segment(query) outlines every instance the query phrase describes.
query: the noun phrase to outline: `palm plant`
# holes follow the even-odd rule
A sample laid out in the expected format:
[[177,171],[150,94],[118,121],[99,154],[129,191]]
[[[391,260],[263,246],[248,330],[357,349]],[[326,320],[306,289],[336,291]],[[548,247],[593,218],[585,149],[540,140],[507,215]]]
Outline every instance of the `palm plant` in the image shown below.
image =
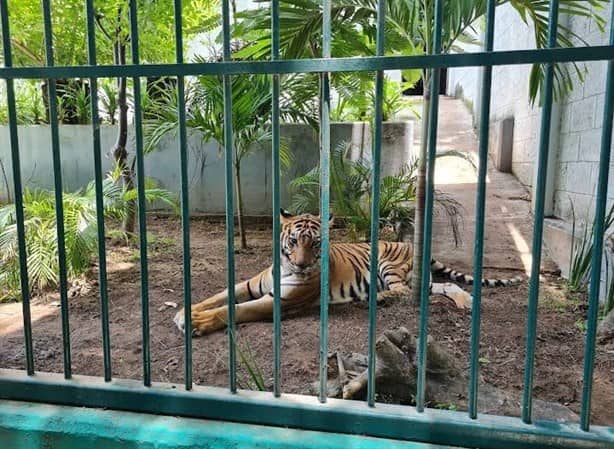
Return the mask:
[[[385,31],[386,53],[407,55],[433,53],[434,12],[435,0],[386,0],[386,27]],[[332,55],[336,57],[373,55],[376,30],[377,0],[333,0],[331,15],[332,19]],[[321,57],[322,27],[322,11],[321,2],[317,0],[280,0],[280,48],[283,58]],[[469,42],[476,43],[474,25],[486,12],[487,0],[457,0],[444,2],[442,37],[442,52],[459,51],[458,43]],[[241,21],[237,26],[239,33],[252,43],[240,52],[243,57],[268,58],[270,54],[271,39],[269,31],[271,21],[270,8],[258,8],[239,14]],[[515,9],[524,22],[533,26],[536,48],[544,48],[547,44],[549,0],[496,0],[496,6],[508,3]],[[427,141],[423,138],[418,161],[414,247],[414,266],[420,267],[423,253],[423,232]],[[602,31],[606,22],[598,13],[609,0],[561,0],[559,9],[562,14],[590,17]],[[579,79],[583,81],[584,73],[577,64],[555,66],[555,99],[560,98],[573,89],[570,71],[575,70]],[[429,126],[430,82],[431,74],[430,70],[423,70],[421,76],[424,86],[422,115],[423,130],[422,135],[427,137]],[[534,64],[529,81],[529,100],[533,103],[538,97],[544,78],[543,67]],[[573,39],[585,43],[582,38],[565,25],[558,25],[557,46],[571,47]],[[412,279],[414,300],[419,301],[422,272],[417,269]],[[406,71],[405,78],[416,76]]]
[[[25,189],[23,198],[25,221],[25,236],[30,287],[40,290],[58,284],[58,240],[56,232],[55,197],[53,191]],[[94,182],[90,182],[83,190],[63,194],[66,261],[69,279],[76,277],[87,271],[91,265],[97,244],[96,199]],[[20,277],[17,232],[14,203],[0,207],[0,300],[18,297],[20,289]],[[116,169],[107,175],[103,182],[104,213],[107,218],[122,219],[126,211],[125,203],[136,198],[136,190],[126,190],[119,181],[120,171]],[[171,193],[157,187],[153,181],[149,180],[145,190],[147,203],[160,201],[176,207],[177,202]]]
[[108,122],[112,125],[116,125],[116,115],[118,110],[117,93],[117,89],[113,82],[108,81],[110,80],[105,80],[100,83],[99,100],[101,104],[104,116],[106,116]]
[[606,294],[601,314],[605,317],[610,312],[614,309],[614,264],[612,248],[609,248],[604,251],[605,255],[605,266],[606,276],[605,280],[606,290]]
[[[331,113],[331,120],[338,121],[370,121],[374,116],[375,97],[374,92],[374,79],[371,73],[343,73],[332,75],[336,97],[332,100]],[[409,88],[413,83],[393,81],[384,77],[384,92],[382,103],[383,120],[387,121],[392,119],[399,113],[407,108],[412,108],[412,101],[403,95],[403,90]]]
[[[573,293],[585,289],[588,282],[592,264],[594,236],[594,222],[590,227],[585,223],[581,235],[577,235],[577,219],[572,200],[570,202],[572,217],[572,244],[570,250],[569,267],[569,278],[567,282],[568,287]],[[614,205],[611,205],[604,219],[604,230],[607,232],[614,224]],[[606,263],[610,263],[606,247],[603,252],[606,254]]]
[[90,99],[89,86],[82,83],[70,83],[67,88],[65,97],[70,107],[73,117],[70,117],[71,121],[77,124],[88,124],[91,120]]
[[[17,117],[18,124],[27,125],[31,125],[40,124],[45,122],[45,112],[41,92],[38,85],[28,81],[18,83],[18,88],[16,89]],[[6,121],[8,122],[8,116]]]
[[[334,215],[347,221],[351,240],[367,240],[371,224],[372,181],[373,175],[371,164],[365,160],[349,160],[347,155],[351,148],[348,143],[341,143],[332,150],[330,166],[331,205]],[[380,226],[399,220],[413,226],[413,220],[416,196],[416,176],[417,162],[412,160],[395,174],[382,177],[380,187],[379,206]],[[320,172],[318,166],[291,182],[293,197],[292,209],[299,213],[307,212],[317,214],[319,209]],[[436,212],[446,214],[456,242],[460,243],[459,223],[463,206],[450,196],[442,192],[436,192]],[[463,154],[455,151],[442,151],[439,157],[452,156],[467,158]]]
[[[269,148],[272,132],[270,116],[271,108],[271,91],[272,83],[269,76],[257,75],[232,76],[232,113],[234,174],[237,194],[237,216],[242,250],[247,248],[247,239],[243,223],[243,213],[244,209],[241,182],[241,164],[244,158],[258,149]],[[186,125],[190,132],[198,132],[203,142],[212,140],[218,143],[220,153],[224,146],[224,96],[223,81],[221,77],[202,76],[186,87]],[[280,101],[280,115],[283,119],[313,124],[315,120],[313,101],[315,91],[309,88],[315,84],[308,81],[309,75],[293,75],[284,78],[282,82],[282,90],[284,94]],[[146,151],[151,151],[167,133],[175,133],[178,129],[178,106],[176,92],[160,93],[165,98],[158,100],[151,113],[152,117],[144,122],[146,138]],[[282,139],[280,146],[280,156],[283,167],[289,165],[291,157],[286,140]]]

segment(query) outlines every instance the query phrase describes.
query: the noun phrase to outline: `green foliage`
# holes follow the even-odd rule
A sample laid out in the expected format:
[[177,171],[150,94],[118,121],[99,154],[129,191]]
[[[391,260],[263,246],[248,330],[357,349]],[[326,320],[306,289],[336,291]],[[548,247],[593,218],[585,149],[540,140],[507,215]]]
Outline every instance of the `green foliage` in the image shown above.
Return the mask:
[[[17,82],[16,89],[16,98],[17,120],[18,124],[23,125],[32,125],[46,123],[46,113],[43,101],[41,87],[39,83],[28,81]],[[8,111],[1,114],[3,123],[8,123]]]
[[[331,121],[372,121],[374,116],[375,96],[374,75],[369,72],[364,73],[341,73],[332,75],[332,79],[337,95],[333,102],[331,110]],[[412,83],[392,81],[385,77],[384,82],[384,94],[382,100],[384,121],[392,120],[403,110],[409,108],[417,115],[413,109],[411,100],[403,95],[403,90],[410,88]]]
[[[368,236],[370,228],[371,193],[372,185],[372,168],[368,161],[362,160],[352,161],[347,156],[352,147],[346,143],[342,143],[332,150],[330,164],[331,208],[334,214],[346,220],[352,240],[365,240]],[[417,178],[416,179],[417,161],[412,161],[393,176],[385,176],[381,179],[379,205],[380,225],[388,224],[392,219],[412,222],[414,214]],[[318,166],[304,175],[296,178],[290,183],[293,194],[292,209],[298,213],[308,212],[317,214],[319,207],[320,183]],[[462,206],[456,200],[442,192],[436,192],[436,212],[446,214],[457,243],[460,239],[458,230]],[[443,156],[462,156],[457,152],[444,152]]]
[[91,112],[90,101],[89,84],[75,80],[70,80],[66,86],[64,95],[58,99],[61,100],[59,105],[61,122],[66,122],[74,124],[86,124],[91,123]]
[[263,373],[254,355],[248,340],[239,338],[238,338],[235,332],[234,342],[237,354],[239,357],[240,369],[237,373],[239,388],[260,391],[266,391],[266,387]]
[[[385,32],[386,54],[422,54],[431,52],[434,23],[434,0],[386,0],[386,28]],[[332,53],[334,57],[366,56],[375,55],[377,0],[334,0],[332,6]],[[316,0],[280,0],[280,48],[283,58],[321,57],[322,27],[321,1]],[[461,51],[458,43],[475,43],[475,29],[486,12],[487,0],[456,0],[444,2],[442,37],[442,52]],[[271,38],[268,32],[271,22],[270,9],[268,5],[240,13],[236,35],[240,35],[251,44],[240,52],[240,56],[267,59],[270,55]],[[524,22],[534,27],[536,48],[547,47],[547,33],[549,0],[497,0],[497,6],[507,3],[511,4]],[[605,22],[600,13],[609,0],[560,0],[560,14],[592,18],[599,29],[603,30]],[[573,69],[582,81],[584,72],[583,66],[577,65],[557,65],[555,72],[555,98],[561,98],[573,89],[574,85],[570,74]],[[581,37],[567,26],[558,25],[557,45],[561,47],[571,47],[573,41],[586,43]],[[536,64],[531,72],[529,95],[531,103],[535,101],[543,84],[543,68]]]
[[580,332],[585,333],[587,329],[587,324],[586,320],[582,318],[578,318],[575,322],[574,324],[575,326]]
[[457,405],[456,405],[452,403],[436,403],[435,406],[436,409],[447,410],[453,411],[457,411],[458,409]]
[[[41,290],[58,284],[58,240],[56,231],[55,198],[53,191],[24,189],[24,198],[25,233],[29,280],[31,289]],[[96,203],[94,182],[79,191],[63,194],[66,257],[68,276],[74,278],[86,272],[92,264],[97,242]],[[19,297],[20,281],[17,232],[14,203],[0,207],[0,300]],[[114,170],[103,180],[103,190],[105,217],[110,218],[121,219],[125,211],[125,203],[136,196],[136,191],[124,189],[119,181],[118,171]],[[172,194],[162,189],[152,187],[155,183],[150,180],[146,192],[146,200],[150,203],[161,201],[176,206],[177,202]]]
[[606,289],[606,295],[602,311],[603,316],[607,315],[610,311],[614,309],[614,234],[610,233],[606,238],[604,251],[605,259],[605,267],[606,275],[605,279]]
[[[174,38],[174,11],[171,3],[167,1],[154,1],[138,0],[138,22],[140,51],[142,61],[148,63],[172,63],[175,57]],[[8,0],[8,8],[10,15],[11,41],[13,48],[15,66],[39,66],[45,63],[45,48],[42,9],[40,0]],[[52,20],[55,62],[58,65],[87,65],[86,27],[84,0],[54,0],[52,7]],[[111,64],[113,60],[113,46],[108,44],[108,37],[120,29],[120,39],[124,42],[129,42],[129,19],[128,14],[129,0],[106,0],[95,2],[97,24],[96,31],[97,55],[99,64]],[[184,38],[213,29],[218,23],[219,2],[208,0],[183,0],[182,5],[182,13]]]
[[100,80],[98,93],[102,111],[101,117],[110,124],[114,125],[116,122],[116,115],[119,108],[117,96],[118,92],[115,80],[104,79],[106,80]]
[[[10,13],[10,26],[12,47],[15,66],[38,66],[45,65],[45,48],[43,24],[43,18],[41,2],[37,0],[8,0],[8,9]],[[69,65],[81,65],[87,62],[86,32],[84,2],[80,0],[53,0],[52,22],[54,42],[54,54],[56,64]]]
[[[580,236],[576,235],[577,227],[577,221],[573,202],[570,202],[572,214],[572,245],[570,253],[569,266],[569,278],[567,282],[570,291],[575,292],[580,291],[585,289],[588,281],[592,264],[593,250],[594,222],[590,227],[585,225]],[[614,223],[614,205],[612,205],[606,215],[604,222],[604,230],[607,231]]]
[[[272,83],[269,75],[251,75],[233,76],[231,88],[233,112],[232,116],[233,140],[236,161],[240,162],[244,156],[264,145],[271,137],[271,93]],[[215,140],[222,149],[224,143],[224,96],[223,81],[222,77],[206,76],[199,76],[195,82],[186,86],[186,126],[190,132],[199,131],[204,141]],[[314,98],[317,94],[317,84],[302,82],[308,79],[310,75],[292,75],[283,78],[281,91],[285,94],[280,100],[280,116],[282,120],[315,124]],[[151,100],[155,105],[148,114],[152,117],[143,123],[146,137],[146,151],[150,153],[168,133],[176,133],[179,127],[177,90],[160,91],[161,100]],[[282,141],[281,155],[282,161],[287,166],[290,161],[290,153]]]
[[[270,76],[249,74],[231,77],[232,122],[234,175],[237,195],[236,207],[242,249],[248,247],[242,219],[243,215],[241,172],[242,159],[256,150],[271,150],[272,129],[270,116],[272,107],[272,81]],[[186,126],[191,132],[198,131],[203,142],[215,140],[221,152],[224,145],[224,85],[222,77],[210,76],[202,76],[186,87]],[[315,124],[315,115],[314,100],[317,95],[317,85],[312,81],[315,77],[311,75],[294,74],[282,77],[279,110],[281,119]],[[178,132],[179,126],[179,109],[177,91],[160,91],[160,99],[150,100],[155,107],[149,107],[148,117],[144,121],[144,130],[146,138],[146,152],[152,151],[165,135]],[[291,156],[286,139],[281,139],[279,149],[280,160],[284,168],[290,164]]]

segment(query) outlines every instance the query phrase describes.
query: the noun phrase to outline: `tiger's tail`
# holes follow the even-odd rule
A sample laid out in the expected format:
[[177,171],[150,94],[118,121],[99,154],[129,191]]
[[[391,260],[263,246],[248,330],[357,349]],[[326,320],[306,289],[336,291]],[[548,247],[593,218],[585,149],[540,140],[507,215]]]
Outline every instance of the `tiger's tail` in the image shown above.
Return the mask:
[[[474,281],[473,276],[457,271],[432,258],[431,263],[431,270],[432,274],[442,276],[452,281],[468,285],[473,285]],[[493,279],[483,278],[481,284],[486,287],[498,287],[515,285],[522,282],[523,278],[519,276],[507,279]]]

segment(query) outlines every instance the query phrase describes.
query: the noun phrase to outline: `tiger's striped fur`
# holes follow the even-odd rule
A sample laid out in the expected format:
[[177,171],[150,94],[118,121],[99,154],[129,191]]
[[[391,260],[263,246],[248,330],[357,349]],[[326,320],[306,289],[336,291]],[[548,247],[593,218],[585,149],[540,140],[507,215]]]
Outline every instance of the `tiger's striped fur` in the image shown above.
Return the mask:
[[[281,283],[280,296],[283,314],[299,310],[318,304],[320,291],[320,218],[309,214],[294,216],[282,211],[281,254]],[[329,261],[330,273],[329,283],[331,304],[368,300],[370,243],[337,243],[330,245]],[[378,245],[379,257],[378,284],[378,300],[383,299],[385,292],[401,292],[407,289],[412,269],[413,245],[407,242],[388,242],[380,241]],[[235,286],[235,298],[237,303],[235,313],[237,323],[270,319],[273,312],[273,289],[272,266],[257,275]],[[202,335],[225,327],[228,313],[227,302],[228,294],[226,290],[192,306],[192,328],[194,335]],[[473,281],[472,277],[451,269],[433,259],[430,271],[456,282],[470,285]],[[483,279],[482,284],[486,286],[504,286],[518,283],[521,279]],[[184,330],[184,311],[179,311],[174,320],[180,330]]]

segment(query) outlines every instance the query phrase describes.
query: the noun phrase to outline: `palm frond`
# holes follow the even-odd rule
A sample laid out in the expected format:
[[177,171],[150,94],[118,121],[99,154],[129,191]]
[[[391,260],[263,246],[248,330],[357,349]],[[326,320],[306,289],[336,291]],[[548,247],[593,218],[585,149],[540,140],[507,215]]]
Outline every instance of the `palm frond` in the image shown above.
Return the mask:
[[[40,290],[59,285],[59,261],[55,198],[54,192],[40,189],[25,189],[23,195],[25,239],[30,288]],[[90,269],[96,251],[97,243],[96,197],[93,181],[84,188],[76,192],[65,192],[62,197],[64,214],[64,243],[66,251],[66,265],[69,278],[78,277]],[[0,207],[0,298],[16,298],[20,296],[20,274],[17,230],[14,204]],[[125,204],[138,196],[135,189],[125,190],[119,179],[119,172],[113,169],[103,181],[104,211],[106,217],[119,217],[125,210]],[[171,193],[157,187],[152,180],[148,180],[145,190],[146,202],[162,201],[176,208],[178,203]]]
[[[371,209],[372,171],[371,165],[366,159],[350,160],[347,156],[350,149],[350,144],[342,142],[331,151],[330,166],[330,183],[331,209],[335,215],[345,219],[349,226],[354,239],[367,239],[371,224],[370,213]],[[418,164],[416,160],[412,160],[393,175],[383,176],[380,182],[379,213],[382,225],[393,219],[400,219],[410,222],[413,218],[415,206]],[[308,212],[318,214],[320,199],[320,168],[317,166],[307,173],[292,180],[290,185],[292,196],[291,209],[298,213]],[[460,225],[462,221],[462,205],[449,195],[437,191],[436,196],[436,212],[446,216],[456,244],[460,244]],[[464,153],[451,150],[443,153],[447,157],[466,157]]]

